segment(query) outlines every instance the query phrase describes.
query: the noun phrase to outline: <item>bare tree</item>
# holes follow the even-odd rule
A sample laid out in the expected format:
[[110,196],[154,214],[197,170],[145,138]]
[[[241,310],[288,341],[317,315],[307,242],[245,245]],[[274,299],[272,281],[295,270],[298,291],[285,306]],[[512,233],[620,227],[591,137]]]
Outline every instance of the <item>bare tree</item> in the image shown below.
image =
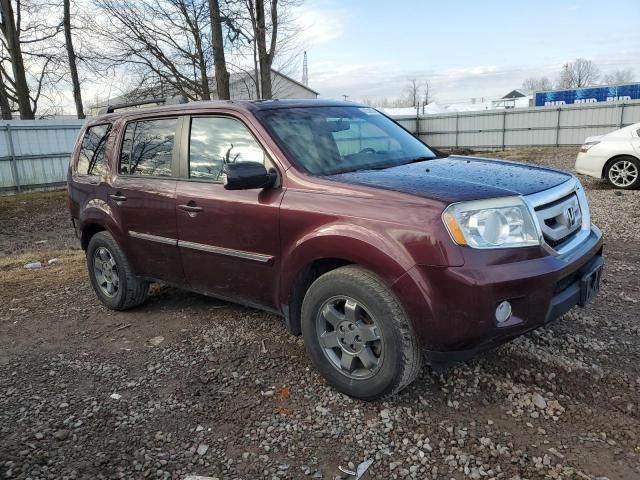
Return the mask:
[[416,106],[419,102],[421,84],[419,80],[415,78],[410,78],[407,80],[408,84],[405,88],[407,96],[407,100],[410,106]]
[[217,91],[217,95],[219,99],[230,99],[229,76],[226,65],[220,8],[218,0],[209,0],[210,19],[212,34],[212,44],[215,68],[215,75]]
[[558,81],[557,87],[560,89],[579,88],[591,86],[597,84],[600,75],[598,67],[590,60],[582,58],[577,58],[572,62],[566,63],[562,68]]
[[72,34],[70,0],[63,0],[63,20],[65,43],[67,53],[69,69],[77,118],[81,119],[85,118],[83,107],[80,84],[77,67],[77,60],[72,39]]
[[603,76],[603,83],[607,85],[617,85],[634,82],[635,80],[635,72],[631,69],[619,69]]
[[553,88],[551,80],[547,77],[544,76],[540,77],[530,77],[524,80],[522,84],[522,88],[527,90],[536,91],[541,91],[550,90]]
[[21,119],[34,119],[34,114],[31,103],[29,86],[27,82],[22,51],[22,47],[20,41],[20,4],[18,4],[18,17],[15,16],[11,0],[0,0],[0,13],[1,17],[0,30],[3,36],[3,42],[6,46],[12,67],[13,79],[12,83],[14,87],[15,98],[18,104]]
[[270,46],[267,51],[267,31],[265,19],[265,15],[264,0],[255,0],[255,33],[260,71],[260,79],[262,98],[268,99],[272,98],[271,69],[275,52],[275,48],[277,40],[277,29],[278,25],[277,8],[277,4],[278,0],[270,0],[271,6],[271,19]]
[[2,79],[2,89],[6,95],[13,111],[19,112],[22,119],[31,119],[35,118],[39,102],[42,98],[48,99],[50,104],[53,104],[52,95],[56,95],[57,85],[61,79],[59,71],[60,49],[59,34],[62,30],[62,22],[59,16],[59,5],[32,0],[11,1],[13,0],[0,0],[0,44],[7,55],[0,57],[0,75]]
[[11,106],[9,100],[9,95],[6,88],[4,79],[2,71],[0,69],[0,118],[3,120],[12,120],[12,115]]
[[93,0],[105,15],[99,15],[92,27],[96,46],[100,51],[95,57],[96,68],[108,71],[126,68],[137,77],[139,86],[134,94],[144,97],[153,96],[155,92],[163,94],[182,95],[191,100],[208,100],[212,97],[209,84],[212,45],[210,35],[210,14],[207,0]]
[[423,99],[424,105],[428,105],[434,101],[434,96],[433,89],[430,82],[426,79],[423,83],[422,87],[423,91]]

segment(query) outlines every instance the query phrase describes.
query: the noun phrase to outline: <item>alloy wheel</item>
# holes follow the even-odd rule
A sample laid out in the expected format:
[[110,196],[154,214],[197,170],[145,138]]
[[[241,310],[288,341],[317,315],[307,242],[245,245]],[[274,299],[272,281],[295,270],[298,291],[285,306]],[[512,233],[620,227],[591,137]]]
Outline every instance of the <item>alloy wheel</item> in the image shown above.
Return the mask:
[[369,378],[375,374],[382,365],[384,349],[384,343],[375,319],[361,303],[348,296],[335,296],[326,301],[319,310],[316,319],[316,332],[319,343],[325,355],[334,367],[347,377],[360,380]]
[[633,162],[626,160],[619,160],[609,167],[609,179],[614,186],[621,187],[627,187],[633,184],[637,179],[639,174],[637,166]]
[[112,254],[107,248],[101,246],[96,249],[94,256],[94,275],[96,282],[100,289],[106,296],[111,297],[115,296],[117,293],[120,285],[120,281],[116,262]]

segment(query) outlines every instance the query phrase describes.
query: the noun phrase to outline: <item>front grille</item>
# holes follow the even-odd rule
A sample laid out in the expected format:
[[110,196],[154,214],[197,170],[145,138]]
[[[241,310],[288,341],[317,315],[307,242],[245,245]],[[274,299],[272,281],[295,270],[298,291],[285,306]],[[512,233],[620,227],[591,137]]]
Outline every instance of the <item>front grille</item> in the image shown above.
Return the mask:
[[559,248],[570,241],[578,234],[579,230],[580,229],[575,230],[565,237],[557,241],[549,238],[545,237],[545,240],[547,244],[554,248]]
[[535,209],[545,242],[553,248],[557,248],[569,242],[580,231],[582,224],[582,212],[578,198],[574,192],[566,196],[547,204],[540,205]]

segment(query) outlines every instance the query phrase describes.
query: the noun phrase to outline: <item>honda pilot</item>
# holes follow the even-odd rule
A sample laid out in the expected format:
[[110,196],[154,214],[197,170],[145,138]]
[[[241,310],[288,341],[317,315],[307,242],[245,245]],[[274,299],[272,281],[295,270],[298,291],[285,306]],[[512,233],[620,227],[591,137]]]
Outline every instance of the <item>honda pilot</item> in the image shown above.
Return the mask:
[[597,294],[603,267],[601,231],[592,224],[584,189],[570,173],[521,163],[442,154],[375,109],[351,103],[314,100],[201,102],[113,112],[93,118],[85,125],[74,150],[68,180],[71,217],[86,256],[90,281],[100,301],[113,310],[126,310],[143,304],[150,282],[160,282],[282,315],[288,332],[302,336],[310,360],[331,385],[350,396],[370,400],[400,391],[414,380],[425,362],[439,370],[555,320],[577,305],[584,306]]

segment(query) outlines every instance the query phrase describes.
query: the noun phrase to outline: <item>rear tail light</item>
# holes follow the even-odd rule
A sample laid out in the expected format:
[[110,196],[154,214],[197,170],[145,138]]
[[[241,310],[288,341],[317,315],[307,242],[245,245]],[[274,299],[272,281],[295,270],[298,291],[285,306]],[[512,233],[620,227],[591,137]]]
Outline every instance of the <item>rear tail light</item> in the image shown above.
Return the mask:
[[580,149],[580,152],[586,152],[591,148],[599,143],[601,143],[597,141],[595,142],[588,142],[583,144]]

